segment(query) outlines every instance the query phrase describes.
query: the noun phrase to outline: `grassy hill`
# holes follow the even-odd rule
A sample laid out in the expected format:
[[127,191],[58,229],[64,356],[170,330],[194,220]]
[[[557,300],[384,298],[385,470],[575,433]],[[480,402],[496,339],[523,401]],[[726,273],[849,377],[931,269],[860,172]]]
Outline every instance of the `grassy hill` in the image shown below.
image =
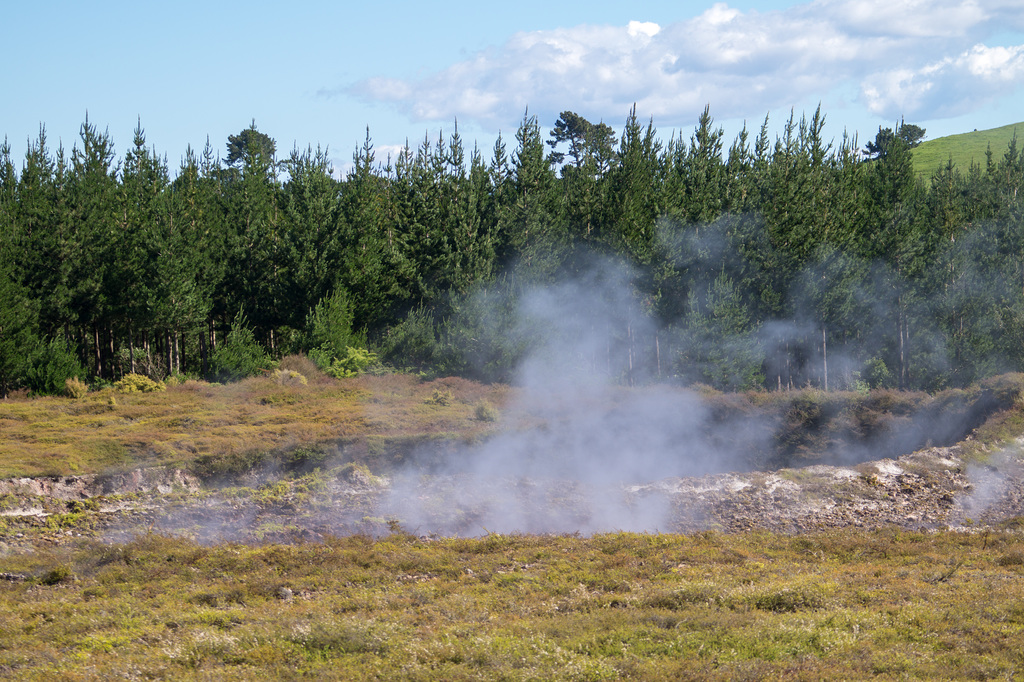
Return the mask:
[[1024,121],[992,129],[947,136],[923,142],[912,152],[916,172],[927,179],[951,158],[962,173],[966,172],[974,162],[984,168],[986,161],[986,151],[991,148],[994,160],[1001,158],[1014,135],[1024,138]]

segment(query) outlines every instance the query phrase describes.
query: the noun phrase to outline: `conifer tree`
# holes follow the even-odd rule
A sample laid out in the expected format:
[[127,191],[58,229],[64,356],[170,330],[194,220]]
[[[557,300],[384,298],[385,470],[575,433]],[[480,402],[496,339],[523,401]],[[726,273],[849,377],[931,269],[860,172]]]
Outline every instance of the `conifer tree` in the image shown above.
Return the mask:
[[119,236],[119,191],[113,143],[108,132],[100,133],[87,117],[80,130],[81,147],[76,145],[72,152],[72,172],[70,185],[71,222],[70,245],[75,257],[69,270],[70,306],[75,322],[91,350],[91,366],[97,376],[112,377],[113,326],[116,320],[116,309],[108,298],[113,286]]
[[636,263],[648,263],[652,256],[656,238],[655,223],[662,210],[660,189],[661,181],[660,145],[652,120],[645,128],[639,123],[634,105],[627,118],[621,138],[617,165],[608,178],[611,185],[609,224],[612,231],[608,236],[612,247],[625,251]]
[[234,165],[225,189],[228,225],[231,229],[227,238],[228,275],[223,281],[225,297],[229,302],[228,308],[244,310],[253,327],[254,334],[272,350],[276,347],[275,330],[284,323],[286,306],[283,299],[286,283],[285,263],[287,254],[283,232],[284,222],[280,204],[280,187],[277,177],[277,162],[273,154],[276,146],[266,141],[270,138],[256,129],[254,124],[237,136],[229,136],[228,151]]
[[134,132],[133,145],[125,157],[120,183],[119,236],[114,245],[115,258],[108,283],[107,297],[115,311],[117,342],[125,348],[128,366],[119,368],[122,373],[135,372],[135,345],[138,332],[152,329],[155,321],[152,316],[161,282],[156,268],[159,253],[165,258],[169,255],[158,250],[158,236],[165,228],[165,224],[170,218],[167,212],[165,191],[169,183],[169,176],[165,165],[147,145],[140,120]]
[[339,183],[332,177],[332,169],[326,151],[318,147],[315,151],[310,148],[303,152],[293,149],[288,165],[290,177],[284,188],[288,229],[285,234],[288,251],[288,300],[292,302],[292,313],[286,323],[295,328],[302,328],[307,311],[328,295],[339,275],[338,269],[342,262],[342,218]]
[[550,276],[562,262],[567,239],[560,223],[560,203],[556,188],[556,177],[546,156],[537,118],[526,112],[516,133],[517,148],[512,158],[512,188],[514,192],[514,201],[500,217],[497,229],[497,260],[504,267],[516,266],[538,275]]

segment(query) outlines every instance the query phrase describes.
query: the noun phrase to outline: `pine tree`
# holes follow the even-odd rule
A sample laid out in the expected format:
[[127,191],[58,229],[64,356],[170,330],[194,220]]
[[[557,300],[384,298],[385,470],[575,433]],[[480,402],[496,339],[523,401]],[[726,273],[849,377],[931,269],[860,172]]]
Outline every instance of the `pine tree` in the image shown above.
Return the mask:
[[100,133],[87,117],[80,130],[81,146],[72,150],[72,171],[70,186],[72,229],[69,240],[74,258],[69,269],[70,307],[74,320],[91,350],[92,368],[97,376],[112,377],[113,329],[117,312],[108,297],[112,289],[119,241],[120,210],[119,191],[113,144],[108,132]]
[[289,308],[283,299],[288,277],[285,268],[287,254],[283,232],[284,223],[274,148],[268,137],[258,131],[254,124],[237,136],[229,136],[228,153],[235,166],[225,176],[229,178],[225,188],[228,224],[231,229],[227,242],[228,270],[222,284],[229,309],[243,310],[251,321],[254,332],[273,351],[276,347],[275,332],[285,321],[285,311]]
[[288,300],[292,302],[292,310],[287,322],[291,327],[302,328],[307,311],[328,295],[338,276],[338,268],[342,261],[342,220],[339,183],[332,177],[332,169],[326,151],[318,147],[314,152],[311,148],[301,153],[293,149],[288,165],[290,177],[284,188],[288,229],[285,234],[288,251]]
[[152,328],[155,321],[153,315],[156,293],[160,285],[156,268],[158,249],[158,236],[169,219],[164,193],[170,182],[166,166],[146,144],[145,135],[140,121],[134,132],[133,146],[125,157],[120,184],[119,235],[114,247],[115,260],[107,283],[108,290],[106,296],[114,311],[117,340],[125,346],[128,367],[120,367],[121,373],[135,372],[135,346],[138,333]]
[[617,167],[611,172],[609,180],[611,184],[610,213],[607,219],[611,230],[608,238],[615,249],[625,252],[637,263],[649,263],[652,256],[656,239],[655,223],[662,210],[660,187],[661,183],[660,145],[652,120],[645,128],[638,122],[634,105],[629,114],[621,138]]
[[27,358],[38,344],[36,335],[37,313],[35,305],[17,279],[14,264],[17,255],[15,238],[18,204],[18,179],[11,155],[9,145],[6,138],[0,148],[0,398],[6,397],[10,391],[24,385],[26,380]]
[[364,143],[353,155],[354,166],[342,187],[341,200],[343,228],[340,232],[343,262],[335,285],[344,288],[352,297],[354,309],[354,328],[376,330],[384,325],[396,306],[408,299],[410,284],[415,276],[410,271],[410,265],[418,263],[417,259],[408,255],[407,250],[420,248],[424,245],[414,240],[416,226],[406,227],[401,222],[409,216],[401,214],[400,202],[391,189],[392,179],[381,173],[375,164],[376,158],[368,128]]
[[503,267],[515,266],[540,276],[549,276],[556,271],[564,258],[567,235],[561,228],[560,215],[561,211],[559,195],[556,191],[556,177],[546,156],[537,118],[526,113],[516,133],[517,148],[512,159],[512,186],[514,201],[500,216],[497,228],[497,261]]

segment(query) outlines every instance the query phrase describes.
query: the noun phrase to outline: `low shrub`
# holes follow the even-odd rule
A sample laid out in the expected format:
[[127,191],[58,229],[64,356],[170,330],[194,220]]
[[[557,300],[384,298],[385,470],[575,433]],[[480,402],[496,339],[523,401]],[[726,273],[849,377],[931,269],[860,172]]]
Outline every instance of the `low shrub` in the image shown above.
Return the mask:
[[307,380],[305,376],[297,371],[284,369],[274,369],[273,375],[274,379],[278,384],[283,386],[298,385],[307,385]]
[[267,371],[274,367],[274,362],[260,344],[256,341],[252,330],[248,327],[246,317],[240,311],[232,324],[231,329],[224,342],[214,352],[211,358],[211,376],[219,381],[235,381]]
[[498,410],[486,400],[481,400],[475,407],[474,415],[477,420],[485,422],[494,422],[498,420],[499,416]]
[[425,399],[423,403],[430,405],[443,406],[447,406],[451,404],[453,400],[452,392],[450,390],[434,389],[430,397]]
[[331,378],[324,374],[314,360],[306,355],[300,354],[293,354],[282,357],[278,364],[279,369],[296,372],[306,378],[307,383],[315,386],[324,384],[331,381]]
[[65,388],[68,396],[75,399],[82,399],[88,392],[88,386],[80,379],[77,377],[71,377],[65,380]]
[[324,373],[334,378],[347,378],[356,376],[371,366],[378,363],[378,355],[364,348],[347,347],[344,357],[339,358],[335,357],[322,364]]
[[163,383],[155,381],[144,375],[138,374],[127,374],[120,380],[115,383],[116,390],[122,393],[149,393],[164,390],[165,386]]
[[820,609],[826,607],[829,597],[834,591],[834,585],[809,583],[786,586],[780,589],[770,589],[755,595],[752,600],[753,606],[759,610],[781,613]]
[[44,343],[40,343],[36,350],[28,355],[26,371],[25,384],[33,394],[58,395],[64,393],[66,380],[73,377],[80,378],[85,376],[85,370],[80,363],[73,346],[61,336]]
[[74,576],[70,567],[66,565],[60,565],[46,572],[39,578],[39,582],[44,585],[51,586],[56,585],[74,580]]

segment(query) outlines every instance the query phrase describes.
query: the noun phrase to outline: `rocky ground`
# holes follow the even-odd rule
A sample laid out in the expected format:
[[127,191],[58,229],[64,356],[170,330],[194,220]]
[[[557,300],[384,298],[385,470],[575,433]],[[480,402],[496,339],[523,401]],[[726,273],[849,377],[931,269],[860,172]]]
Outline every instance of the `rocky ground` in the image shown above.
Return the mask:
[[115,475],[0,480],[0,553],[91,537],[106,541],[121,541],[146,532],[184,534],[204,542],[259,542],[316,540],[327,534],[384,534],[398,527],[426,536],[524,532],[589,533],[620,530],[674,532],[764,530],[795,533],[839,527],[928,529],[1014,527],[1024,523],[1024,442],[992,456],[985,466],[965,464],[959,446],[927,449],[895,459],[885,459],[844,467],[822,465],[768,472],[729,473],[690,478],[670,478],[626,485],[591,481],[560,481],[463,475],[375,477],[363,469],[347,467],[304,478],[252,480],[215,489],[180,471],[144,470]]

